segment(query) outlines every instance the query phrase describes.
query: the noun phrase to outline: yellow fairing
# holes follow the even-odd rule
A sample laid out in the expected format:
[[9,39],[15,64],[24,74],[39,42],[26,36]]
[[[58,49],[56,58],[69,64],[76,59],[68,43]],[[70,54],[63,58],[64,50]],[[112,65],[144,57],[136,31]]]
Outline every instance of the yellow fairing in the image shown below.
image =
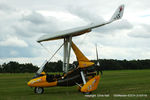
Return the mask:
[[86,57],[84,55],[74,43],[72,41],[72,48],[76,56],[79,63],[79,67],[82,68],[90,66],[94,64],[93,62],[92,62]]
[[80,61],[79,62],[79,67],[82,68],[90,66],[94,64],[95,63],[88,61],[90,62]]
[[46,76],[42,76],[31,80],[27,83],[29,85],[27,86],[34,87],[47,87],[56,86],[57,85],[57,81],[51,82],[47,82],[46,80]]
[[83,85],[82,89],[81,87],[81,92],[90,92],[96,89],[98,85],[100,79],[100,75],[98,75],[88,81],[85,85]]

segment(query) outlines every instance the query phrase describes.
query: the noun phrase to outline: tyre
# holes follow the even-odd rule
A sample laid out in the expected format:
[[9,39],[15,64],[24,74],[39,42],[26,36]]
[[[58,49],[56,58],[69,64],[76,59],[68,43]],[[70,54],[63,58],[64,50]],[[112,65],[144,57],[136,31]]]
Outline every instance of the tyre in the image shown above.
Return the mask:
[[38,94],[42,94],[44,92],[44,88],[40,87],[35,87],[34,92]]

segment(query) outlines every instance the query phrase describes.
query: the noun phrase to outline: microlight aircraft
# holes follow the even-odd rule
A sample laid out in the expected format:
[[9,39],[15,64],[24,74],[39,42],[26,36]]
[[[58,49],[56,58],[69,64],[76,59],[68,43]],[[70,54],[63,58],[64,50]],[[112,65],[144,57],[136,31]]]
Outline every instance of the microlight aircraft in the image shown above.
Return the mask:
[[[63,86],[72,86],[76,85],[78,86],[78,90],[83,93],[88,94],[95,90],[98,86],[99,81],[101,77],[101,76],[98,71],[102,72],[101,69],[100,64],[98,60],[98,56],[97,47],[96,50],[97,58],[97,62],[95,63],[89,60],[80,50],[75,44],[72,40],[73,37],[81,35],[92,31],[92,29],[106,25],[112,23],[112,22],[122,18],[124,10],[124,5],[120,5],[117,9],[113,15],[110,20],[103,23],[95,23],[85,26],[71,29],[63,31],[48,35],[44,35],[37,40],[38,44],[39,43],[46,41],[50,41],[54,40],[63,39],[64,41],[62,45],[60,47],[54,54],[56,54],[59,49],[63,46],[64,48],[64,56],[62,68],[64,73],[63,75],[46,74],[43,70],[45,66],[50,60],[44,62],[37,72],[36,71],[36,75],[26,84],[30,87],[35,87],[34,90],[35,93],[41,94],[44,92],[44,88],[46,87]],[[70,58],[71,48],[72,48],[76,56],[78,64],[78,66],[73,66],[75,67],[71,70],[67,69],[69,68],[69,62]]]

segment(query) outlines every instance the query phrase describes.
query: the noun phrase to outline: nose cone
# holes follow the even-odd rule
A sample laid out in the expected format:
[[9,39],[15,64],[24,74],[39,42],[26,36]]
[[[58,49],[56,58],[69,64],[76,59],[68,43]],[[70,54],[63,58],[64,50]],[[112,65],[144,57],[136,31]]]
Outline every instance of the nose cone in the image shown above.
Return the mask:
[[26,84],[31,87],[32,85],[31,84],[31,80]]

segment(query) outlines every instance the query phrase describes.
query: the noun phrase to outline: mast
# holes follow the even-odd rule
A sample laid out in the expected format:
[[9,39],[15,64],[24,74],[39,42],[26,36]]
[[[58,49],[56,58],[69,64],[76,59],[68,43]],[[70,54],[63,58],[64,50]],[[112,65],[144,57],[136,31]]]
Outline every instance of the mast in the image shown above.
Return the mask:
[[65,37],[64,40],[64,53],[63,66],[63,72],[67,73],[68,71],[69,63],[70,59],[71,47],[72,40],[72,36],[68,36],[70,37]]

